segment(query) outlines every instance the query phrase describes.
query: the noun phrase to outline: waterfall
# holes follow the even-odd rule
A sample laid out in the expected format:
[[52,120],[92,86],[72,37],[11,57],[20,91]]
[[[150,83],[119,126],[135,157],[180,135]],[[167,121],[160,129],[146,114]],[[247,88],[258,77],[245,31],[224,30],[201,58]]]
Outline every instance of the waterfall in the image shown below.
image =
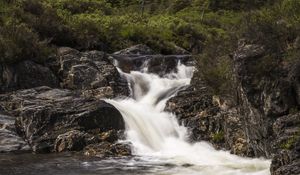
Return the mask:
[[135,155],[140,156],[151,161],[155,161],[163,163],[170,163],[178,165],[189,165],[188,172],[177,172],[181,174],[218,175],[269,175],[270,160],[244,158],[233,155],[225,151],[216,151],[210,144],[205,142],[191,143],[187,142],[187,128],[179,124],[176,118],[173,114],[164,111],[165,105],[168,99],[175,95],[178,90],[190,84],[194,69],[195,68],[178,63],[177,71],[166,75],[162,77],[154,74],[148,73],[146,68],[141,71],[132,71],[129,73],[123,73],[120,69],[119,72],[127,78],[131,91],[131,98],[123,99],[105,100],[109,103],[113,105],[121,112],[126,124],[126,139],[132,143],[133,147],[133,151]]

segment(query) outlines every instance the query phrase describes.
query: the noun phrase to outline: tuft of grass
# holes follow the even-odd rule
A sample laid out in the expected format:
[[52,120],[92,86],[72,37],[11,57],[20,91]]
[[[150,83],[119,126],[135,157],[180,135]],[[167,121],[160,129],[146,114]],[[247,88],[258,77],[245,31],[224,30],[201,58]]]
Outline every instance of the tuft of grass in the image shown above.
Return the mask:
[[212,136],[212,141],[215,142],[220,142],[224,141],[224,132],[222,131],[221,131],[214,133]]

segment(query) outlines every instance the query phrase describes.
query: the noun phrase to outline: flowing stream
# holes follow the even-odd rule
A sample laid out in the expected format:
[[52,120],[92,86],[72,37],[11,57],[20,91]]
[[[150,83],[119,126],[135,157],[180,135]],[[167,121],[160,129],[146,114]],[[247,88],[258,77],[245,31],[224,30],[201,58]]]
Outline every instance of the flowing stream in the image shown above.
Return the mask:
[[165,163],[175,165],[182,168],[178,168],[170,172],[165,172],[162,174],[187,174],[210,175],[266,175],[270,174],[269,168],[270,164],[270,160],[244,158],[236,156],[224,151],[217,151],[209,144],[205,142],[201,142],[192,144],[187,141],[187,128],[180,126],[174,115],[164,111],[165,105],[168,99],[175,95],[178,90],[188,85],[193,75],[193,67],[186,66],[179,63],[176,72],[168,74],[163,77],[153,74],[147,73],[147,67],[141,71],[132,71],[128,74],[119,70],[127,79],[130,85],[132,98],[126,99],[105,100],[113,105],[121,112],[126,124],[126,130],[127,140],[133,144],[134,154],[140,157],[143,161],[160,164]]
[[193,144],[187,142],[187,129],[179,125],[175,116],[170,113],[164,112],[165,105],[168,99],[173,96],[182,88],[189,84],[193,73],[193,67],[190,67],[178,64],[178,72],[168,74],[163,77],[147,73],[147,67],[145,63],[145,68],[140,71],[133,71],[128,74],[119,72],[129,80],[130,84],[132,98],[124,99],[105,100],[120,110],[126,123],[126,142],[130,141],[133,146],[134,157],[109,158],[103,159],[95,157],[87,157],[80,154],[73,153],[53,154],[0,154],[0,175],[107,175],[208,175],[269,175],[270,160],[244,158],[229,154],[228,152],[215,150],[211,145],[205,142],[201,142]]

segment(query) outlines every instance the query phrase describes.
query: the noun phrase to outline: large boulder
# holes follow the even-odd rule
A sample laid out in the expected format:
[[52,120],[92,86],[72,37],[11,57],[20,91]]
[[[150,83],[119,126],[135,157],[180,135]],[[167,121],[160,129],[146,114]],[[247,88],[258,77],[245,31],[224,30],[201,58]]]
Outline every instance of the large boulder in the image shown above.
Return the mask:
[[71,48],[63,47],[58,49],[57,57],[50,61],[49,66],[54,70],[61,81],[61,86],[62,88],[82,90],[85,95],[93,96],[102,92],[106,92],[108,93],[107,97],[126,96],[129,94],[128,86],[125,78],[121,77],[115,66],[108,60],[107,56],[104,52],[96,51],[80,52]]
[[194,142],[197,141],[207,141],[213,144],[218,149],[226,149],[231,151],[232,153],[240,155],[246,155],[246,150],[247,146],[244,134],[242,129],[243,127],[236,110],[233,108],[229,109],[230,103],[221,99],[213,94],[209,87],[198,77],[200,76],[196,74],[193,78],[190,86],[180,92],[174,97],[168,100],[165,110],[175,113],[178,121],[189,129],[190,141]]
[[187,65],[192,65],[193,63],[193,59],[191,55],[111,55],[111,59],[116,60],[117,64],[118,67],[124,72],[128,73],[131,71],[140,71],[145,70],[150,73],[154,73],[162,76],[166,74],[176,70],[179,61],[180,63]]
[[61,140],[72,140],[73,136],[69,136],[69,131],[76,130],[84,132],[91,135],[97,135],[102,132],[106,132],[112,130],[125,130],[125,125],[123,119],[119,111],[111,105],[103,101],[89,98],[83,98],[79,93],[64,89],[52,89],[48,87],[41,87],[37,88],[31,89],[16,92],[6,96],[6,100],[1,102],[7,109],[11,111],[17,116],[16,123],[17,132],[29,143],[34,152],[50,152],[55,151],[54,146],[55,140],[62,138]]
[[51,70],[47,67],[40,64],[38,64],[32,61],[27,60],[13,65],[8,65],[4,64],[0,65],[0,93],[16,90],[20,89],[24,89],[36,87],[41,86],[57,87],[59,86],[59,82],[57,78]]
[[146,71],[150,73],[154,73],[162,76],[166,74],[176,70],[179,61],[180,63],[187,65],[193,65],[193,60],[192,56],[187,53],[186,51],[184,55],[180,54],[176,55],[165,55],[157,54],[146,46],[142,45],[137,45],[132,47],[116,52],[110,55],[110,59],[113,60],[120,69],[124,72],[128,73],[131,71]]

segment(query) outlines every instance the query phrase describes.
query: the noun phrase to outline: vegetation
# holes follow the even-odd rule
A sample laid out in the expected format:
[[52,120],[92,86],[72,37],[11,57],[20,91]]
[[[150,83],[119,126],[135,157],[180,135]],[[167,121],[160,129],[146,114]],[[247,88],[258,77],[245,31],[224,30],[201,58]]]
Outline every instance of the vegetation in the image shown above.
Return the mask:
[[231,56],[237,46],[237,41],[242,38],[250,42],[263,44],[269,52],[265,59],[257,67],[267,73],[271,71],[269,68],[281,61],[290,63],[299,58],[300,54],[300,41],[299,37],[300,25],[300,0],[169,0],[143,0],[143,4],[141,0],[1,0],[0,5],[0,62],[11,63],[26,59],[33,59],[37,61],[43,61],[53,52],[53,48],[60,46],[68,46],[83,50],[90,50],[94,49],[112,52],[136,44],[144,43],[158,52],[166,54],[173,54],[175,45],[184,48],[197,56],[199,73],[203,76],[205,81],[214,89],[216,94],[228,93],[232,84],[231,72],[232,68]]
[[222,131],[221,131],[214,133],[212,136],[212,141],[214,142],[218,142],[216,143],[221,142],[224,140],[224,132]]
[[288,138],[285,142],[280,145],[280,147],[281,149],[290,150],[294,148],[297,141],[298,139],[299,141],[300,135],[300,130],[299,128],[298,132],[294,133],[296,134]]

